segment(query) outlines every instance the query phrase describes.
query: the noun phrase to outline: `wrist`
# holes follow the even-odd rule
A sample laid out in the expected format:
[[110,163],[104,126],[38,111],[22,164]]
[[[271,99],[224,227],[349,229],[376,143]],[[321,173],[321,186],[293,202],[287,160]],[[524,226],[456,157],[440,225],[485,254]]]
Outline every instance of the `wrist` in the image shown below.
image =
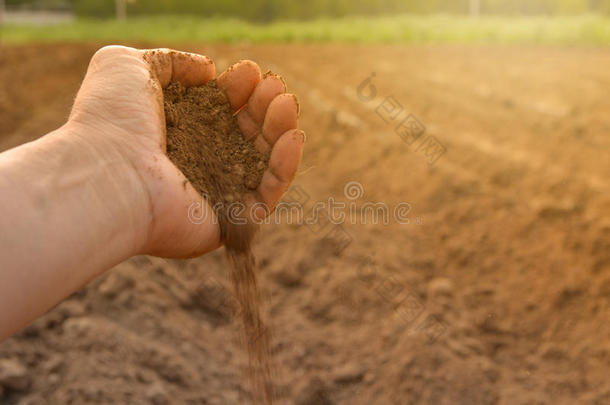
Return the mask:
[[67,154],[81,154],[79,169],[89,178],[88,184],[92,187],[91,194],[100,198],[92,198],[100,205],[93,208],[97,211],[105,211],[109,216],[113,235],[124,241],[128,256],[139,254],[143,253],[152,221],[152,207],[148,190],[132,157],[137,151],[126,150],[128,143],[120,143],[115,140],[131,134],[121,134],[111,133],[112,127],[104,132],[75,123],[69,122],[59,130],[62,132],[56,138],[64,138]]
[[117,145],[113,144],[111,134],[101,134],[90,128],[69,121],[59,129],[28,145],[28,167],[23,173],[33,187],[34,192],[49,202],[49,208],[53,210],[44,220],[50,220],[52,215],[63,216],[63,221],[69,230],[84,227],[88,228],[87,232],[96,234],[93,241],[101,251],[109,255],[108,259],[117,263],[142,251],[150,221],[149,214],[149,201],[146,190],[133,166]]
[[17,330],[101,273],[133,255],[141,252],[146,239],[147,215],[147,197],[135,171],[116,150],[82,128],[66,125],[44,137],[0,154],[0,197],[0,229],[7,231],[0,233],[0,307],[13,308],[0,321],[0,338]]

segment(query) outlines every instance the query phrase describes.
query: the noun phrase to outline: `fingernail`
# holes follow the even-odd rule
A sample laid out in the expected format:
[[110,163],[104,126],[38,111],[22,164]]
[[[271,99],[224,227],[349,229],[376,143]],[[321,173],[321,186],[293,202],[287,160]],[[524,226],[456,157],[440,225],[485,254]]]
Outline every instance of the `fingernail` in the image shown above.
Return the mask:
[[305,132],[301,130],[297,130],[297,133],[301,135],[302,139],[302,143],[305,143],[306,141],[306,136]]
[[293,94],[291,94],[295,102],[297,109],[297,117],[300,117],[300,106],[297,96]]
[[268,77],[273,77],[279,79],[282,83],[286,92],[287,86],[286,82],[281,75],[275,73],[270,70],[267,70],[263,76],[262,78],[265,79]]

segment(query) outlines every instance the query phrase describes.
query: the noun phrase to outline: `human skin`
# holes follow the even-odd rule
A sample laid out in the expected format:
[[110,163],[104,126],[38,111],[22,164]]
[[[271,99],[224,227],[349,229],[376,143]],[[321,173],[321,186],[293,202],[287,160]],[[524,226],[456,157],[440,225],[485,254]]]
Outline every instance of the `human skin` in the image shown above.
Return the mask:
[[[60,128],[36,140],[0,154],[0,325],[0,341],[16,332],[88,282],[110,268],[134,255],[147,254],[165,257],[191,257],[203,254],[221,246],[219,224],[212,213],[196,223],[188,219],[189,206],[202,203],[202,199],[189,183],[184,187],[184,176],[165,155],[166,140],[162,88],[175,81],[187,86],[202,85],[216,76],[214,63],[205,56],[168,50],[139,50],[114,46],[100,49],[93,57],[67,122]],[[240,61],[217,78],[218,85],[225,91],[245,136],[253,141],[259,150],[270,153],[269,165],[257,190],[247,197],[248,204],[261,203],[270,208],[268,212],[257,211],[257,216],[265,215],[276,205],[294,177],[300,161],[304,142],[304,133],[297,129],[297,102],[293,95],[285,94],[285,84],[278,76],[270,75],[262,79],[259,67],[251,61]]]

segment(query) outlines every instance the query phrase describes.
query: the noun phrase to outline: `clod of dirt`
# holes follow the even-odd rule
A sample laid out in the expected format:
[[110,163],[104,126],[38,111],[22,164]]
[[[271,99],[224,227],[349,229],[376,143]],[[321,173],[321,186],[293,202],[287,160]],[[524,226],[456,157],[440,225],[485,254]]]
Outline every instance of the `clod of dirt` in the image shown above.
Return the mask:
[[328,387],[321,379],[317,377],[307,382],[302,388],[297,396],[296,405],[334,405],[333,401],[329,398]]
[[30,378],[28,374],[27,369],[22,363],[14,359],[2,359],[0,362],[0,387],[4,387],[10,389],[18,391],[26,390],[30,385]]
[[[273,390],[271,382],[269,334],[260,316],[260,296],[257,285],[255,270],[255,260],[251,250],[251,244],[258,227],[251,222],[247,214],[245,218],[236,218],[232,208],[239,204],[245,207],[244,196],[257,188],[268,163],[268,157],[258,152],[252,143],[246,140],[240,130],[227,98],[214,80],[202,86],[186,88],[176,83],[167,87],[164,92],[164,105],[166,120],[167,144],[167,155],[183,173],[196,190],[206,198],[218,217],[222,236],[232,268],[231,277],[235,294],[239,305],[238,313],[241,318],[243,326],[242,334],[249,356],[248,378],[252,386],[254,404],[272,404]],[[246,219],[244,225],[236,219]]]

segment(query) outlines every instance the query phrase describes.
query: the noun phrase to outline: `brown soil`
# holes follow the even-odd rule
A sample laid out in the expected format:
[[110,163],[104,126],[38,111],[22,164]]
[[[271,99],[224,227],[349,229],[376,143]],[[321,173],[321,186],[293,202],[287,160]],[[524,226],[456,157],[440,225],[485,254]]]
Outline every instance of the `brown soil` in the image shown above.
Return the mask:
[[257,189],[267,164],[268,158],[257,151],[252,143],[247,141],[242,134],[226,97],[214,80],[203,86],[186,88],[177,83],[172,84],[164,90],[164,102],[167,128],[167,154],[183,173],[198,192],[206,197],[212,206],[218,208],[221,215],[219,220],[225,238],[227,226],[230,222],[226,216],[226,207],[233,203],[243,202],[245,194]]
[[248,142],[242,134],[227,98],[214,80],[202,86],[186,88],[177,83],[169,85],[164,91],[164,102],[167,138],[167,154],[199,193],[205,196],[218,218],[222,236],[231,266],[231,278],[238,305],[238,313],[243,325],[243,338],[249,357],[248,378],[252,386],[253,404],[272,404],[273,392],[270,369],[269,335],[261,316],[261,303],[255,271],[255,260],[250,246],[259,227],[249,221],[249,214],[237,219],[230,207],[235,204],[245,205],[245,195],[257,188],[267,165],[268,158],[257,151],[252,142]]
[[[345,183],[358,180],[366,190],[358,201],[385,201],[390,207],[404,200],[412,204],[411,224],[321,224],[313,226],[283,223],[262,226],[254,250],[258,260],[261,294],[269,304],[273,359],[280,371],[274,378],[283,405],[430,405],[604,405],[610,403],[610,276],[610,113],[610,53],[604,48],[498,46],[258,45],[171,44],[177,48],[209,55],[221,72],[234,60],[250,58],[285,77],[304,108],[299,123],[308,135],[306,152],[290,198],[313,202],[343,198]],[[2,383],[0,404],[128,404],[231,405],[248,403],[248,385],[239,384],[241,369],[249,363],[231,321],[233,304],[223,250],[190,260],[168,260],[137,256],[96,279],[18,335],[0,344],[0,368],[12,369],[13,380]],[[0,151],[27,141],[59,126],[64,121],[97,44],[3,46],[0,59]],[[408,112],[414,114],[448,150],[432,167],[416,146],[409,146],[395,132],[396,122],[385,123],[375,108],[390,95]],[[419,316],[413,320],[390,300],[395,290],[407,292]],[[374,99],[367,102],[358,97],[358,86],[373,72]],[[436,339],[426,336],[428,319],[438,319],[444,327]],[[349,246],[340,243],[341,230],[350,234]],[[168,44],[131,44],[142,48]]]

